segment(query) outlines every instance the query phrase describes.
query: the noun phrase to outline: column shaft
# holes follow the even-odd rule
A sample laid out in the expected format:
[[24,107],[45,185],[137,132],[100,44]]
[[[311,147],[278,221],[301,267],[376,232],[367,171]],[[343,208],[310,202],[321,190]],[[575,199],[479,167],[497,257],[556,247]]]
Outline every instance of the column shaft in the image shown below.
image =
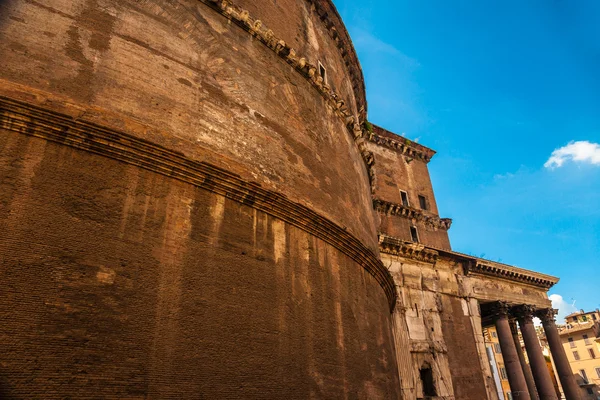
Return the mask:
[[517,352],[523,371],[529,392],[532,400],[537,400],[539,398],[531,370],[530,366],[526,363],[525,359],[518,334],[517,326],[515,320],[510,320],[509,322],[511,329],[511,331]]
[[519,324],[527,352],[537,390],[540,400],[559,400],[553,385],[550,375],[533,323],[531,313],[525,315],[521,314],[519,318]]
[[554,310],[550,310],[537,314],[542,320],[543,326],[560,382],[565,396],[567,400],[581,400],[581,391],[576,381],[562,343],[554,320]]
[[503,358],[512,395],[514,399],[523,400],[529,400],[531,399],[523,372],[512,335],[507,316],[506,314],[501,314],[496,317],[495,323]]

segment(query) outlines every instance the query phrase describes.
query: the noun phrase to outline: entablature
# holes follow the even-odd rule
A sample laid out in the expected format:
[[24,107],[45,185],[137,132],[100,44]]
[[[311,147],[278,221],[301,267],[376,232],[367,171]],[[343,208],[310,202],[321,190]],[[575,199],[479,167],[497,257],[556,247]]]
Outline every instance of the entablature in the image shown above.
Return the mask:
[[378,126],[373,126],[373,129],[368,131],[367,138],[369,141],[376,144],[390,149],[411,158],[416,158],[428,163],[436,153],[435,151],[408,139],[388,131]]
[[438,257],[438,251],[429,248],[422,244],[404,241],[403,240],[380,233],[379,236],[379,248],[380,252],[425,262],[429,262],[431,263],[436,261]]
[[488,260],[478,259],[474,259],[473,262],[466,263],[465,271],[467,275],[472,274],[477,274],[496,277],[524,283],[543,288],[547,290],[556,284],[559,279],[555,277],[532,271]]
[[446,230],[450,229],[452,223],[452,219],[446,218],[441,218],[435,215],[430,214],[414,208],[397,203],[390,202],[380,199],[375,198],[373,201],[373,206],[376,211],[388,215],[400,216],[409,219],[424,223],[426,225],[430,226],[435,229],[439,229]]

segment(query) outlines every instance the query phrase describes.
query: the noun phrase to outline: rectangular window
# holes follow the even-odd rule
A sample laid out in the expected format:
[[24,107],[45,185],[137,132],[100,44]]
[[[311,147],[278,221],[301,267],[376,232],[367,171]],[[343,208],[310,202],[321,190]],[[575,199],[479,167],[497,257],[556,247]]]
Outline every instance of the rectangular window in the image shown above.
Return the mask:
[[595,320],[597,319],[596,314],[592,314],[592,319]]
[[327,84],[327,73],[325,68],[321,62],[319,60],[318,64],[319,70],[319,74],[323,79],[323,83]]
[[600,367],[596,367],[595,370],[596,373],[598,378],[600,378]]
[[420,206],[421,209],[426,210],[428,209],[428,206],[426,197],[421,195],[418,195],[419,202]]
[[577,322],[577,317],[573,317],[573,322]]
[[497,338],[497,334],[496,331],[492,331],[492,336],[493,338]]
[[594,359],[596,358],[594,350],[592,348],[588,349],[588,350],[591,358]]
[[587,321],[587,316],[585,315],[582,316],[582,321],[585,322]]
[[575,342],[574,344],[574,339],[572,338],[568,338],[568,342],[569,342],[571,348],[575,348],[576,346]]
[[506,381],[507,377],[506,369],[503,367],[500,368],[501,377],[504,381],[505,379]]
[[411,226],[410,229],[411,237],[413,242],[419,242],[418,231],[417,233],[417,228],[413,226]]
[[580,357],[578,351],[573,351],[573,355],[575,360],[580,360]]
[[409,206],[409,202],[407,192],[403,191],[400,191],[401,196],[402,204],[403,205],[407,207]]
[[494,344],[495,348],[495,352],[497,353],[501,353],[501,348],[499,344],[497,343]]
[[586,372],[584,371],[586,370],[581,369],[579,372],[585,384],[589,383]]
[[587,334],[584,334],[583,337],[585,344],[587,345],[591,344]]

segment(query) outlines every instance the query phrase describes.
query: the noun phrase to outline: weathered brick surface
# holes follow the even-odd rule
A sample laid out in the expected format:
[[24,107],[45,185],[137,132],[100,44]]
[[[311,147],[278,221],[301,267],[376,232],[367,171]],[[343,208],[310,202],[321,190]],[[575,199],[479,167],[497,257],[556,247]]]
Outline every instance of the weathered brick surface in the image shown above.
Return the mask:
[[[311,82],[263,43],[202,2],[194,0],[165,1],[157,0],[15,0],[0,2],[0,97],[36,105],[18,118],[2,109],[0,133],[0,375],[0,397],[10,399],[301,399],[314,398],[398,399],[398,381],[389,304],[393,296],[367,266],[377,262],[376,218],[373,212],[368,174],[362,157],[341,116]],[[353,113],[362,113],[355,78],[325,23],[307,1],[288,2],[290,15],[280,12],[281,3],[264,1],[240,4],[255,7],[259,17],[306,43],[297,47],[315,65],[319,60],[327,67],[328,81]],[[231,181],[215,182],[209,175],[192,175],[197,162],[227,171],[242,189],[213,189]],[[153,158],[142,155],[126,134],[158,146]],[[269,198],[304,218],[288,218],[268,209]],[[63,115],[68,125],[50,119],[36,107]],[[78,120],[98,127],[97,132],[76,126]],[[261,209],[254,203],[261,188]]]
[[3,296],[0,305],[0,370],[6,399],[184,398],[395,398],[398,385],[388,302],[378,283],[361,267],[335,249],[303,231],[238,202],[146,170],[35,138],[3,131],[0,135],[0,211],[0,279],[3,283]]
[[441,317],[442,328],[445,342],[450,350],[448,354],[448,366],[451,373],[455,400],[461,400],[484,399],[488,398],[484,377],[481,366],[480,360],[483,355],[478,353],[475,337],[466,300],[454,297],[441,295],[443,310]]
[[[43,92],[45,105],[66,101],[80,106],[85,119],[126,131],[183,153],[193,159],[205,159],[308,206],[348,229],[373,250],[377,252],[375,219],[370,200],[370,188],[365,165],[344,122],[311,84],[280,57],[251,35],[198,0],[161,1],[157,0],[116,1],[112,0],[46,0],[33,2],[14,0],[2,3],[3,22],[0,28],[0,53],[4,62],[0,76],[5,82],[0,87],[17,83]],[[320,18],[303,0],[294,7],[305,11],[291,13],[283,23],[301,29],[295,33],[300,39],[311,38],[304,46],[309,61],[316,65],[320,59],[326,65],[329,84],[346,102],[349,109],[356,109],[351,80],[337,44],[326,31]],[[258,1],[259,19],[271,14],[286,17],[272,1]],[[131,128],[140,122],[147,127],[140,133]],[[303,17],[300,24],[292,18]],[[20,93],[18,98],[31,100]]]
[[[439,218],[437,206],[427,164],[423,159],[405,154],[401,150],[393,149],[371,142],[367,145],[374,156],[376,174],[377,178],[374,193],[375,198],[391,203],[402,204],[401,191],[406,191],[410,207],[427,216]],[[422,221],[414,220],[405,216],[392,215],[380,213],[379,231],[385,234],[406,241],[412,241],[410,226],[417,226],[419,242],[432,247],[450,250],[450,243],[447,230],[435,227]],[[376,126],[374,133],[386,137],[392,137],[399,142],[406,142],[404,138],[397,136]],[[419,195],[425,196],[427,204],[427,210],[422,210],[419,201]],[[409,146],[419,146],[417,143]]]

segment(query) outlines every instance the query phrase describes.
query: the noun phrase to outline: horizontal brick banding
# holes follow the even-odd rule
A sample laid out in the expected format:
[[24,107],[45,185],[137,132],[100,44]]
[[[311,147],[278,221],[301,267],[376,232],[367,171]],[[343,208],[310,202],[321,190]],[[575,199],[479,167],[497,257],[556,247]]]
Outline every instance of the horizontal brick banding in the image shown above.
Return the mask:
[[392,311],[396,302],[397,294],[393,279],[388,271],[374,253],[355,237],[339,226],[303,205],[291,201],[280,194],[262,188],[257,184],[245,181],[238,176],[208,163],[191,160],[182,154],[115,130],[105,128],[100,126],[4,97],[0,97],[0,126],[7,130],[41,138],[137,166],[193,185],[218,194],[271,215],[299,228],[331,245],[355,261],[371,274],[384,290]]

